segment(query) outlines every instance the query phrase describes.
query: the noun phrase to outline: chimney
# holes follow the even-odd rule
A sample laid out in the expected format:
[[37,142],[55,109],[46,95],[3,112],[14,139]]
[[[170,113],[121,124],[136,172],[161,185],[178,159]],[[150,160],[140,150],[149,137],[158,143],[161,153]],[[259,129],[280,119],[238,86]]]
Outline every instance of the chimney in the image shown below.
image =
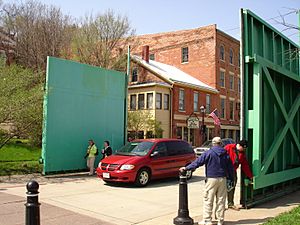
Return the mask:
[[147,45],[145,46],[143,46],[142,51],[142,59],[146,61],[148,64],[149,62],[149,46]]

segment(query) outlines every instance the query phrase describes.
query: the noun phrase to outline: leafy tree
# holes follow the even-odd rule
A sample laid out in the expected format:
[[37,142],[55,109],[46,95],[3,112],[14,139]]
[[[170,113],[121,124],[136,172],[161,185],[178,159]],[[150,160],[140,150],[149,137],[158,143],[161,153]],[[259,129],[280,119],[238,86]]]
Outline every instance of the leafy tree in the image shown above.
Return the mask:
[[73,29],[70,22],[71,20],[69,16],[64,15],[59,8],[52,6],[48,6],[37,1],[29,0],[29,1],[17,3],[9,3],[2,5],[0,13],[0,24],[3,28],[5,32],[9,34],[14,38],[15,42],[14,50],[17,63],[18,63],[24,66],[36,69],[39,68],[45,69],[47,56],[54,56],[58,57],[65,53],[70,46]]
[[43,90],[43,77],[41,72],[34,72],[33,70],[24,68],[15,64],[9,66],[5,66],[5,60],[1,57],[0,64],[0,124],[10,124],[11,128],[10,132],[1,132],[2,134],[0,138],[0,148],[11,138],[14,136],[19,136],[31,139],[36,144],[41,144],[42,120],[42,112]]
[[133,131],[134,133],[134,138],[138,138],[138,132],[141,131],[148,131],[151,135],[147,137],[150,138],[158,138],[162,137],[163,130],[161,127],[161,122],[154,119],[152,115],[149,111],[143,111],[140,110],[136,111],[129,111],[128,114],[128,126],[127,124],[128,131]]
[[135,31],[131,27],[127,17],[115,14],[113,11],[109,10],[103,14],[99,14],[95,16],[90,15],[81,20],[76,31],[72,47],[74,54],[74,59],[84,63],[102,67],[103,68],[113,69],[121,71],[124,71],[126,67],[126,60],[127,46],[134,41],[132,41],[133,37]]

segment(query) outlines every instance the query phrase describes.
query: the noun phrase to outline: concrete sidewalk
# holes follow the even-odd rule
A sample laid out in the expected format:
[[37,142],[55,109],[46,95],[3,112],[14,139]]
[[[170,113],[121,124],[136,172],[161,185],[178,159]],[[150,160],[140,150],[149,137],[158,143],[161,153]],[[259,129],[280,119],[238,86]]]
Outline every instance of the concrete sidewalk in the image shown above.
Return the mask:
[[[48,204],[42,203],[40,207],[40,216],[42,225],[112,225],[112,224],[104,221],[87,216],[58,207]],[[0,190],[0,225],[25,225],[25,207],[24,205],[26,201],[25,199],[15,195],[6,194]]]
[[[133,224],[146,225],[164,225],[173,224],[173,218],[177,216],[178,204],[178,180],[174,179],[152,182],[148,187],[142,188],[137,188],[133,186],[121,185],[112,186],[104,184],[102,181],[95,177],[91,177],[84,174],[74,174],[49,177],[43,177],[36,175],[34,177],[26,176],[13,176],[8,179],[3,177],[0,178],[0,225],[17,225],[24,224],[25,201],[26,197],[25,192],[25,186],[28,180],[33,179],[37,180],[40,184],[41,220],[41,225],[97,225],[106,224],[129,225]],[[248,225],[260,224],[279,214],[290,210],[300,204],[300,190],[264,204],[259,205],[254,208],[239,211],[227,210],[225,217],[225,225],[229,225],[250,224]],[[189,183],[189,202],[190,216],[193,217],[195,222],[201,222],[202,218],[204,177],[202,175],[203,171],[198,170],[194,177]],[[237,190],[237,194],[235,202],[238,202],[238,197],[239,190]]]

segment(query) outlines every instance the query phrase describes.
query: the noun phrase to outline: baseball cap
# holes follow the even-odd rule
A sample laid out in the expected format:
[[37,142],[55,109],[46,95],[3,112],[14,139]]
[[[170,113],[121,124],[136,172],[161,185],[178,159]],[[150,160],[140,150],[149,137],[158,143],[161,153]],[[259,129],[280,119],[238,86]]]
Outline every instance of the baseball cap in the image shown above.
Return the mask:
[[214,137],[212,140],[212,144],[221,144],[222,142],[221,138],[219,137]]
[[240,145],[244,148],[247,148],[248,146],[248,141],[246,140],[241,140],[237,143]]

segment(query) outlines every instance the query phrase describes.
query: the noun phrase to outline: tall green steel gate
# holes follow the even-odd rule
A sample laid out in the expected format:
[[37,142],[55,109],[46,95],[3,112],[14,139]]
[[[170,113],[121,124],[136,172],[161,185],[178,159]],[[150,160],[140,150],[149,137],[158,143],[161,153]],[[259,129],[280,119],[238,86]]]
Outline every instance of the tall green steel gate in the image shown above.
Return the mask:
[[[86,160],[84,159],[89,139],[93,139],[100,151],[103,146],[103,140],[109,140],[113,149],[117,149],[124,144],[125,133],[124,131],[127,118],[125,112],[127,109],[126,105],[127,77],[124,73],[79,63],[71,61],[52,57],[48,57],[47,66],[47,72],[46,89],[44,101],[44,111],[43,134],[42,149],[43,173],[47,174],[55,172],[75,170],[81,170],[86,168]],[[99,162],[101,154],[96,157],[95,165]]]
[[247,207],[285,193],[299,187],[300,181],[300,87],[299,60],[299,46],[293,42],[253,13],[248,10],[241,10],[242,52],[242,64],[243,102],[242,106],[244,118],[242,118],[242,125],[243,137],[249,140],[248,159],[252,165],[252,169],[254,174],[253,185],[246,186],[242,183],[241,199],[241,203]]

